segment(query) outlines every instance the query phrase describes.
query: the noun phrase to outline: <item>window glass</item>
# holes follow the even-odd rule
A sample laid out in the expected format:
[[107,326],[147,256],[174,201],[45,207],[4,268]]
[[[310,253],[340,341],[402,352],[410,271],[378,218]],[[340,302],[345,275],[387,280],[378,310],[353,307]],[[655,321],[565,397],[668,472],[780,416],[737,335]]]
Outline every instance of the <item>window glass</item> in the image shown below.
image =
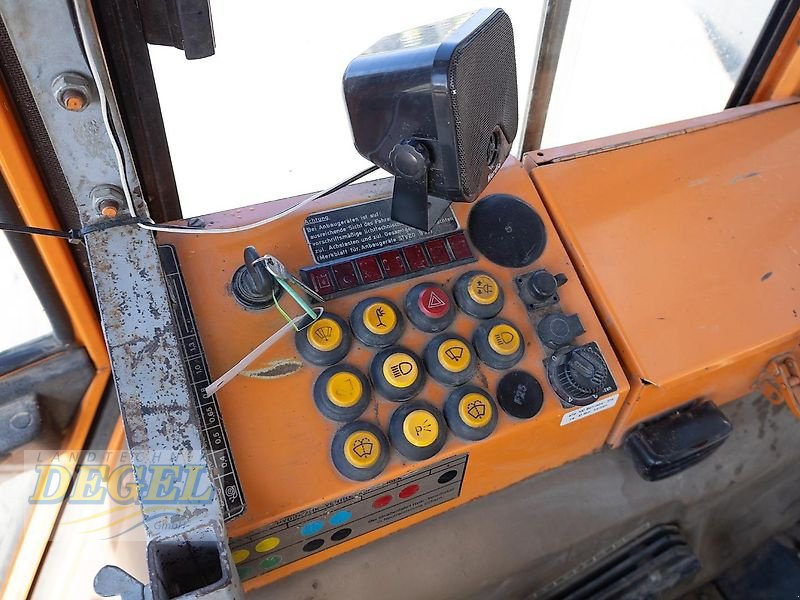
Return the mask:
[[772,5],[772,0],[613,0],[600,2],[592,0],[573,0],[571,6],[543,136],[542,147],[552,147],[717,112],[723,109]]
[[3,292],[0,298],[0,352],[20,345],[24,343],[51,333],[52,329],[49,320],[20,264],[10,246],[5,235],[0,235],[0,269]]
[[[150,50],[184,216],[197,215],[327,188],[370,165],[354,148],[342,90],[342,77],[348,62],[383,36],[481,8],[485,2],[457,0],[409,0],[399,3],[352,0],[334,3],[266,2],[261,0],[213,1],[211,5],[217,47],[214,57],[187,62],[179,50],[152,46]],[[542,0],[510,0],[502,5],[514,23],[521,120],[524,116],[542,9]],[[381,170],[372,177],[387,176]],[[520,121],[519,138],[525,125]]]

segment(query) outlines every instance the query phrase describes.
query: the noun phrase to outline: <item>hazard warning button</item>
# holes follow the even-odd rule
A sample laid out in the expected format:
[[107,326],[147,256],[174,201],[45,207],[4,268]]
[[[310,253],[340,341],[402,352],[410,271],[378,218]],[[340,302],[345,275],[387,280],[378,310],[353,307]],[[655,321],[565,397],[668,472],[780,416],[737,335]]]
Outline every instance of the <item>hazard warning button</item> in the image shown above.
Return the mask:
[[452,323],[455,313],[453,302],[448,292],[438,285],[431,283],[423,283],[412,288],[406,298],[405,309],[409,319],[418,329],[431,333],[442,331]]

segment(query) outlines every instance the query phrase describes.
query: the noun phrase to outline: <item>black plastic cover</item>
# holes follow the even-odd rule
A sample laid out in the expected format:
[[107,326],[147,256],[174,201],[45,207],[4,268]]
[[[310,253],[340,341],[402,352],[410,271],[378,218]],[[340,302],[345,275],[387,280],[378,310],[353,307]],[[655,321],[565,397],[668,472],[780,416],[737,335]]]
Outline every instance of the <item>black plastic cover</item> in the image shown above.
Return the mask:
[[383,38],[349,64],[344,75],[343,86],[356,148],[362,156],[396,176],[416,179],[422,164],[427,160],[427,187],[430,195],[452,201],[473,201],[485,187],[508,155],[517,130],[517,91],[513,33],[509,17],[500,9],[482,9],[435,23],[415,28]]
[[638,472],[645,480],[656,481],[672,476],[698,463],[708,457],[725,441],[732,431],[732,425],[716,405],[709,401],[698,401],[669,414],[640,425],[626,438],[625,447],[631,456]]

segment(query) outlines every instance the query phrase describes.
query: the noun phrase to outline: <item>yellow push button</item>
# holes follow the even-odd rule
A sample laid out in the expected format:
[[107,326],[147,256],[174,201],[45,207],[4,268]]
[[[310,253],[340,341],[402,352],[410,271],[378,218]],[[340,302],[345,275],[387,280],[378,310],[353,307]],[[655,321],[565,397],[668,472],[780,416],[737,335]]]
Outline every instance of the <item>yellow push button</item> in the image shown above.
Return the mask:
[[247,549],[240,549],[232,552],[232,558],[235,564],[239,564],[245,561],[249,557],[250,553]]
[[335,350],[341,344],[342,338],[342,330],[340,326],[337,322],[330,318],[322,317],[309,326],[306,331],[307,339],[311,346],[320,351],[326,352]]
[[475,428],[485,427],[492,420],[493,412],[492,406],[489,400],[481,394],[472,392],[465,395],[461,398],[458,407],[458,413],[461,420],[470,427]]
[[429,446],[435,442],[439,435],[439,426],[435,416],[426,410],[415,410],[408,414],[403,421],[402,427],[404,436],[408,442],[417,447],[423,448]]
[[389,356],[384,360],[382,370],[385,380],[392,386],[398,388],[406,388],[414,384],[419,376],[419,371],[416,360],[408,354],[401,352],[395,352]]
[[440,364],[448,371],[454,373],[460,373],[469,367],[472,358],[470,349],[463,341],[454,338],[452,339],[447,339],[438,346],[437,357]]
[[499,285],[493,278],[485,274],[477,274],[470,279],[466,288],[471,299],[477,303],[483,305],[489,305],[497,301],[499,297]]
[[374,433],[364,430],[357,430],[349,435],[345,441],[344,446],[344,456],[348,463],[354,467],[361,469],[369,468],[377,463],[381,454],[381,445],[379,439]]
[[495,353],[505,356],[513,355],[520,347],[520,336],[518,331],[513,327],[507,324],[502,323],[491,328],[488,335],[488,341],[491,348]]
[[359,378],[352,373],[346,371],[338,372],[331,376],[326,385],[326,394],[330,402],[338,407],[349,408],[356,405],[363,395],[363,386]]
[[376,302],[365,308],[362,317],[363,325],[372,333],[378,335],[386,335],[394,331],[398,321],[398,317],[394,308],[385,302]]

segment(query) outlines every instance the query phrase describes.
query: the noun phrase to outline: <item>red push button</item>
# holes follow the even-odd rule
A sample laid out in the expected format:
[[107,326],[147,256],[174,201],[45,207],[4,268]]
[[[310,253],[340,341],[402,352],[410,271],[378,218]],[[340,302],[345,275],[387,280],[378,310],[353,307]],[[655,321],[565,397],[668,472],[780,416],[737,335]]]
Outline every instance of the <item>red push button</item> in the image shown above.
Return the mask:
[[418,300],[418,306],[421,312],[430,318],[438,319],[447,315],[450,309],[450,302],[449,297],[445,291],[437,286],[429,286],[420,293]]
[[428,261],[421,245],[414,245],[403,248],[403,253],[407,261],[412,272],[422,270],[429,267]]
[[325,268],[320,268],[310,271],[309,275],[312,288],[319,294],[324,296],[335,292],[336,288],[329,269]]
[[383,279],[383,277],[377,258],[373,256],[361,257],[355,261],[361,274],[363,282],[367,284]]
[[437,239],[435,240],[431,240],[424,243],[425,246],[431,259],[432,264],[436,266],[446,264],[451,262],[445,243],[444,239]]
[[473,257],[464,233],[463,232],[459,232],[448,237],[447,240],[455,260],[463,260]]
[[340,289],[348,289],[356,286],[358,284],[353,264],[350,262],[336,264],[332,267],[335,277]]
[[389,278],[397,277],[406,274],[406,267],[400,252],[396,250],[384,252],[378,255],[382,268]]

